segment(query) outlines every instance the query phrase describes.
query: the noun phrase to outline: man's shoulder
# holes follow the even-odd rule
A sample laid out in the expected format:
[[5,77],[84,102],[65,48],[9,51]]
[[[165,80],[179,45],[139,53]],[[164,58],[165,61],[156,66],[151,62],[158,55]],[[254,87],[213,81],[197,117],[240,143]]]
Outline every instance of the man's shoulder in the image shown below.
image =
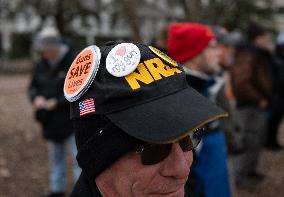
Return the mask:
[[81,196],[88,197],[102,197],[98,189],[94,183],[94,187],[91,187],[91,186],[88,180],[84,175],[85,174],[81,174],[73,189],[72,194],[71,192],[70,197],[83,197]]

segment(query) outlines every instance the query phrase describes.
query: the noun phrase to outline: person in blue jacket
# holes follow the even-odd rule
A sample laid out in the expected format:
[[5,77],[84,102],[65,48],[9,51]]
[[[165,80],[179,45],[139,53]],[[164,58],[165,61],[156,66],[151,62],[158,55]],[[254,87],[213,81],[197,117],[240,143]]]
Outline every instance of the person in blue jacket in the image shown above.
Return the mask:
[[[171,58],[183,65],[183,68],[186,73],[187,82],[194,88],[213,102],[215,102],[216,96],[223,85],[222,81],[219,81],[213,76],[220,71],[219,62],[220,51],[217,48],[217,44],[214,33],[208,26],[194,23],[174,23],[169,26],[168,31],[168,51]],[[226,143],[224,133],[221,129],[218,122],[214,121],[206,127],[208,134],[204,136],[200,144],[195,152],[195,160],[191,169],[191,175],[188,183],[190,192],[189,196],[216,197],[229,197],[231,194],[228,173]]]

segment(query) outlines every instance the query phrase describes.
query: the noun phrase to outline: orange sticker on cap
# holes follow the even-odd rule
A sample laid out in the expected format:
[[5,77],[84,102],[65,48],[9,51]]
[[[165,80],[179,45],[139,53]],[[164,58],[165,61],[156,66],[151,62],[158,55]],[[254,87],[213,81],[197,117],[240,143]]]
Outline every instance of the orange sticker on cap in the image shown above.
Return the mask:
[[99,65],[101,56],[99,48],[97,46],[93,45],[86,48],[77,56],[71,65],[65,79],[64,88],[64,94],[67,100],[71,102],[75,101],[78,99],[86,92],[93,81],[95,77],[98,70]]
[[149,46],[149,49],[158,56],[171,65],[175,67],[178,67],[178,63],[171,58],[167,55],[158,49],[152,46]]

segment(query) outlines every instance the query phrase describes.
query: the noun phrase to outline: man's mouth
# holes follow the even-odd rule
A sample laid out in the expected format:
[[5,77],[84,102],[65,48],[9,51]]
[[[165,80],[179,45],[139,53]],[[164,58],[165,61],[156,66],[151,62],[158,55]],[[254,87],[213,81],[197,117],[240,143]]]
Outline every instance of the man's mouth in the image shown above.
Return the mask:
[[166,195],[165,196],[169,195],[169,196],[177,194],[181,192],[183,192],[181,191],[185,189],[182,187],[181,187],[176,190],[164,193],[160,194],[162,195]]
[[152,197],[159,196],[177,196],[177,194],[182,193],[184,190],[184,184],[183,184],[178,187],[170,189],[166,191],[159,191],[152,193],[149,194],[149,196],[154,196]]

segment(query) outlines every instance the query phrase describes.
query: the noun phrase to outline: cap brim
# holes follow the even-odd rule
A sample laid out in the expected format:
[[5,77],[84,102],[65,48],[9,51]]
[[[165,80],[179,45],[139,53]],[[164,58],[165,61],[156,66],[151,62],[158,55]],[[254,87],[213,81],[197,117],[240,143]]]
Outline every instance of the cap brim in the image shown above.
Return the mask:
[[130,135],[141,140],[152,143],[167,143],[174,142],[187,135],[196,129],[216,119],[228,116],[225,112],[196,91],[193,88],[189,87],[177,92],[142,104],[106,115],[113,123]]

